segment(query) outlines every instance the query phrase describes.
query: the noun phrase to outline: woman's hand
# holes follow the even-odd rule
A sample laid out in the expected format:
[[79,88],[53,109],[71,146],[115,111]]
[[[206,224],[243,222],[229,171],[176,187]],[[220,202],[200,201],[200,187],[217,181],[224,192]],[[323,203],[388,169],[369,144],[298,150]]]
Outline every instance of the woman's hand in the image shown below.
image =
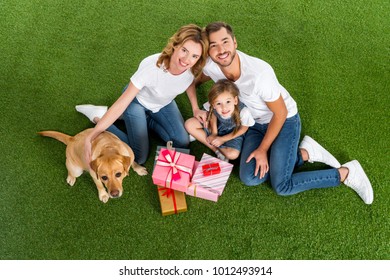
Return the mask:
[[207,128],[207,121],[206,123],[207,116],[207,112],[203,110],[199,109],[195,109],[197,110],[194,110],[193,114],[196,119],[202,124],[203,124],[204,127]]
[[256,149],[250,154],[246,161],[246,163],[249,163],[250,160],[255,159],[256,163],[255,172],[254,170],[254,174],[256,177],[260,171],[259,178],[261,179],[264,177],[269,170],[269,166],[268,161],[267,152],[261,149]]

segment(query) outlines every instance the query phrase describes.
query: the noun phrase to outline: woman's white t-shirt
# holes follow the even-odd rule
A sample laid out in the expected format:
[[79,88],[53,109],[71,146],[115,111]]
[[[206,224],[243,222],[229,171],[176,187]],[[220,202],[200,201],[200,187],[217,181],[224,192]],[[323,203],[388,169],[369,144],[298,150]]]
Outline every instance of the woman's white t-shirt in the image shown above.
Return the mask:
[[[257,123],[265,124],[270,122],[273,115],[266,103],[275,101],[282,95],[288,111],[287,118],[294,116],[298,111],[296,103],[285,88],[281,85],[280,85],[272,68],[269,64],[262,60],[248,55],[238,50],[237,51],[240,60],[241,74],[240,78],[235,83],[240,91],[239,98],[249,109],[253,117]],[[203,73],[215,81],[226,78],[218,65],[208,58],[205,68],[203,69]]]
[[140,64],[137,70],[130,79],[134,86],[140,90],[136,97],[139,102],[146,108],[155,113],[168,104],[178,95],[186,91],[193,81],[194,77],[192,73],[189,69],[179,75],[173,75],[162,66],[157,68],[156,63],[160,54],[154,54],[144,59]]

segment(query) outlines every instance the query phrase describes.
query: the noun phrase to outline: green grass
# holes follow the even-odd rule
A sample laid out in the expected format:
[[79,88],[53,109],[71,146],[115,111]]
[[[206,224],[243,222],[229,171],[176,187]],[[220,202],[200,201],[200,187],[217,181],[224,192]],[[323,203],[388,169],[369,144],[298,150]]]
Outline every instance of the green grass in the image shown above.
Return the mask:
[[[52,1],[4,0],[0,5],[0,50],[1,132],[0,245],[0,259],[300,259],[390,259],[389,104],[389,45],[389,1],[308,1],[207,1],[203,0],[183,1]],[[188,212],[162,218],[156,189],[150,177],[139,177],[133,172],[124,181],[125,194],[119,199],[111,200],[106,204],[100,202],[92,180],[87,173],[80,177],[73,188],[66,185],[65,146],[55,140],[39,137],[35,132],[47,129],[59,130],[72,135],[91,126],[87,119],[75,111],[74,106],[83,103],[112,105],[143,57],[161,51],[167,40],[182,24],[195,23],[203,26],[216,19],[230,22],[235,30],[240,50],[268,61],[274,68],[279,80],[297,101],[303,123],[302,134],[310,135],[319,141],[342,162],[358,159],[364,167],[374,187],[375,197],[373,205],[366,206],[353,191],[345,187],[310,191],[289,197],[280,197],[274,194],[268,184],[255,187],[246,187],[240,183],[236,165],[223,195],[217,203],[187,196]],[[190,107],[185,94],[176,98],[185,118],[190,118]],[[191,143],[190,149],[198,160],[207,149],[198,143]],[[204,101],[210,83],[199,88],[200,102]],[[145,165],[152,172],[153,155]],[[152,154],[160,141],[152,139]],[[326,168],[318,165],[308,165],[303,169]]]

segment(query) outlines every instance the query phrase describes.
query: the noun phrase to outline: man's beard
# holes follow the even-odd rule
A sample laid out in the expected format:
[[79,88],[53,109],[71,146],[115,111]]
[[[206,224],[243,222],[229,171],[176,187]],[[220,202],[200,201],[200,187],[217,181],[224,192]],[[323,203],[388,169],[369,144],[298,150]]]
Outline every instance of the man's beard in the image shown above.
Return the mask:
[[218,61],[214,61],[213,59],[213,61],[221,67],[227,67],[231,65],[236,55],[236,51],[234,51],[233,53],[232,51],[230,58],[231,56],[231,60],[228,62],[223,64]]

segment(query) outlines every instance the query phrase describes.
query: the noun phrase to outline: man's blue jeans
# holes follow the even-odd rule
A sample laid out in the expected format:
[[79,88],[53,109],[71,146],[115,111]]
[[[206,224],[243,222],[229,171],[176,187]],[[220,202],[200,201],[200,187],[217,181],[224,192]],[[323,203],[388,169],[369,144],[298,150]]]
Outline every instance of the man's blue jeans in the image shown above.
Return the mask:
[[126,143],[133,149],[135,156],[135,161],[140,164],[145,163],[149,154],[149,136],[148,129],[151,129],[159,135],[164,142],[173,141],[173,146],[179,148],[187,148],[189,144],[189,136],[184,127],[184,121],[175,101],[174,100],[159,111],[155,113],[147,109],[134,98],[134,99],[123,113],[123,118],[127,134],[114,125],[111,125],[107,130],[113,133]]
[[294,173],[294,169],[304,163],[298,146],[300,138],[301,126],[301,122],[299,114],[294,115],[286,120],[279,134],[271,146],[268,154],[269,158],[269,171],[264,178],[260,179],[259,174],[255,177],[254,172],[256,163],[254,158],[248,163],[245,162],[248,157],[260,144],[268,128],[268,124],[260,124],[256,123],[254,126],[250,127],[245,136],[241,154],[240,165],[240,178],[243,183],[249,186],[259,185],[269,179],[272,187],[277,194],[285,196],[291,195],[311,189],[332,187],[340,185],[340,176],[338,170],[334,168],[330,169]]

